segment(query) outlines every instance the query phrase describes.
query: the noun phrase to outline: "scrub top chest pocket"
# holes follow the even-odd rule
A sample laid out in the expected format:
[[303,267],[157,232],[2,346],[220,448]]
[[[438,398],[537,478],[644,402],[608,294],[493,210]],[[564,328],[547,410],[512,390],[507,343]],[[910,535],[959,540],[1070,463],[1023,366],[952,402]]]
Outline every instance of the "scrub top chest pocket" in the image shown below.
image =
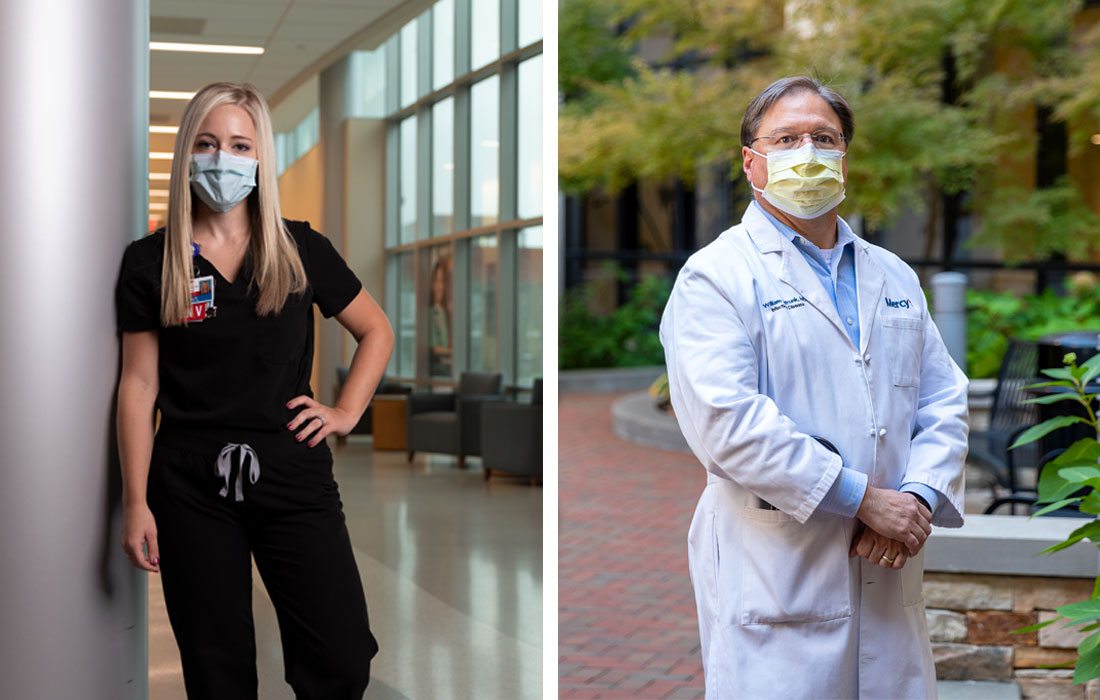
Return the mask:
[[305,295],[289,295],[281,314],[260,316],[256,320],[256,346],[259,359],[270,364],[286,364],[298,362],[303,353],[307,335],[307,326],[311,321],[310,308],[311,296],[308,289]]

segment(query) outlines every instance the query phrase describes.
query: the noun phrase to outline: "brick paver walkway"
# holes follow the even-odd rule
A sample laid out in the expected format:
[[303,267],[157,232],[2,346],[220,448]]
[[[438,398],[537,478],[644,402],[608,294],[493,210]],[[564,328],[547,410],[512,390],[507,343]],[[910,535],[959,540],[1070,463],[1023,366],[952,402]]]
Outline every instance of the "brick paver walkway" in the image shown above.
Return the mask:
[[705,471],[690,454],[641,447],[618,438],[612,431],[611,404],[622,395],[562,394],[559,411],[559,689],[561,698],[644,698],[680,700],[703,697],[703,681],[694,598],[687,566],[687,532],[696,502],[705,485]]

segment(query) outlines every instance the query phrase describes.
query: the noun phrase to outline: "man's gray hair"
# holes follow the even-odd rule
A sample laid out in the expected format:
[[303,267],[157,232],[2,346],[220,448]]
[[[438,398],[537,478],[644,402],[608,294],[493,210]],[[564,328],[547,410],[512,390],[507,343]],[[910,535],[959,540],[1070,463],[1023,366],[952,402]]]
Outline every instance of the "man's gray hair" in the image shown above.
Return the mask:
[[842,134],[846,143],[850,143],[854,133],[854,119],[851,108],[845,98],[836,91],[810,76],[789,76],[775,81],[753,99],[748,106],[741,123],[740,136],[742,146],[750,146],[766,112],[779,100],[787,95],[799,92],[812,92],[820,96],[835,112],[842,126]]

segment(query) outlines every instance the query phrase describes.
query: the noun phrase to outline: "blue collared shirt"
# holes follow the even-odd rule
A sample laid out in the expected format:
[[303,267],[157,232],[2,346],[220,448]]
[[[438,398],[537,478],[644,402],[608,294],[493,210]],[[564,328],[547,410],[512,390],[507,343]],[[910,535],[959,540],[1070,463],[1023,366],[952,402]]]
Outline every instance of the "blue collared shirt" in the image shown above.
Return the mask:
[[[776,218],[754,201],[749,206],[755,206],[802,255],[829,295],[851,342],[858,350],[860,343],[860,331],[856,271],[855,267],[856,237],[845,221],[837,217],[837,245],[830,251],[824,251]],[[855,516],[866,492],[867,474],[842,465],[839,475],[821,502],[819,507],[827,511],[847,517]],[[943,496],[933,488],[918,482],[906,482],[898,490],[913,493],[923,499],[934,513],[938,509]]]

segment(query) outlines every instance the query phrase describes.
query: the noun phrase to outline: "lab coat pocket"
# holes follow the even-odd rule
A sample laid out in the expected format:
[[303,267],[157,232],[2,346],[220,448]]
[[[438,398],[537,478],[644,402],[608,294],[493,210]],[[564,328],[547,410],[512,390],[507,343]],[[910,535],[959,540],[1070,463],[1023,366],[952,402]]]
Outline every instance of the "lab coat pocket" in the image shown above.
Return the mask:
[[801,524],[782,511],[745,507],[741,511],[741,599],[740,624],[745,625],[825,621],[851,616],[848,551],[844,525],[842,519],[828,517]]
[[893,385],[900,387],[919,387],[920,356],[923,345],[923,322],[921,318],[905,316],[882,316],[881,321],[886,360],[890,363]]
[[907,607],[923,602],[923,592],[922,583],[924,567],[924,549],[922,548],[918,555],[907,560],[900,572],[902,595],[902,606]]

